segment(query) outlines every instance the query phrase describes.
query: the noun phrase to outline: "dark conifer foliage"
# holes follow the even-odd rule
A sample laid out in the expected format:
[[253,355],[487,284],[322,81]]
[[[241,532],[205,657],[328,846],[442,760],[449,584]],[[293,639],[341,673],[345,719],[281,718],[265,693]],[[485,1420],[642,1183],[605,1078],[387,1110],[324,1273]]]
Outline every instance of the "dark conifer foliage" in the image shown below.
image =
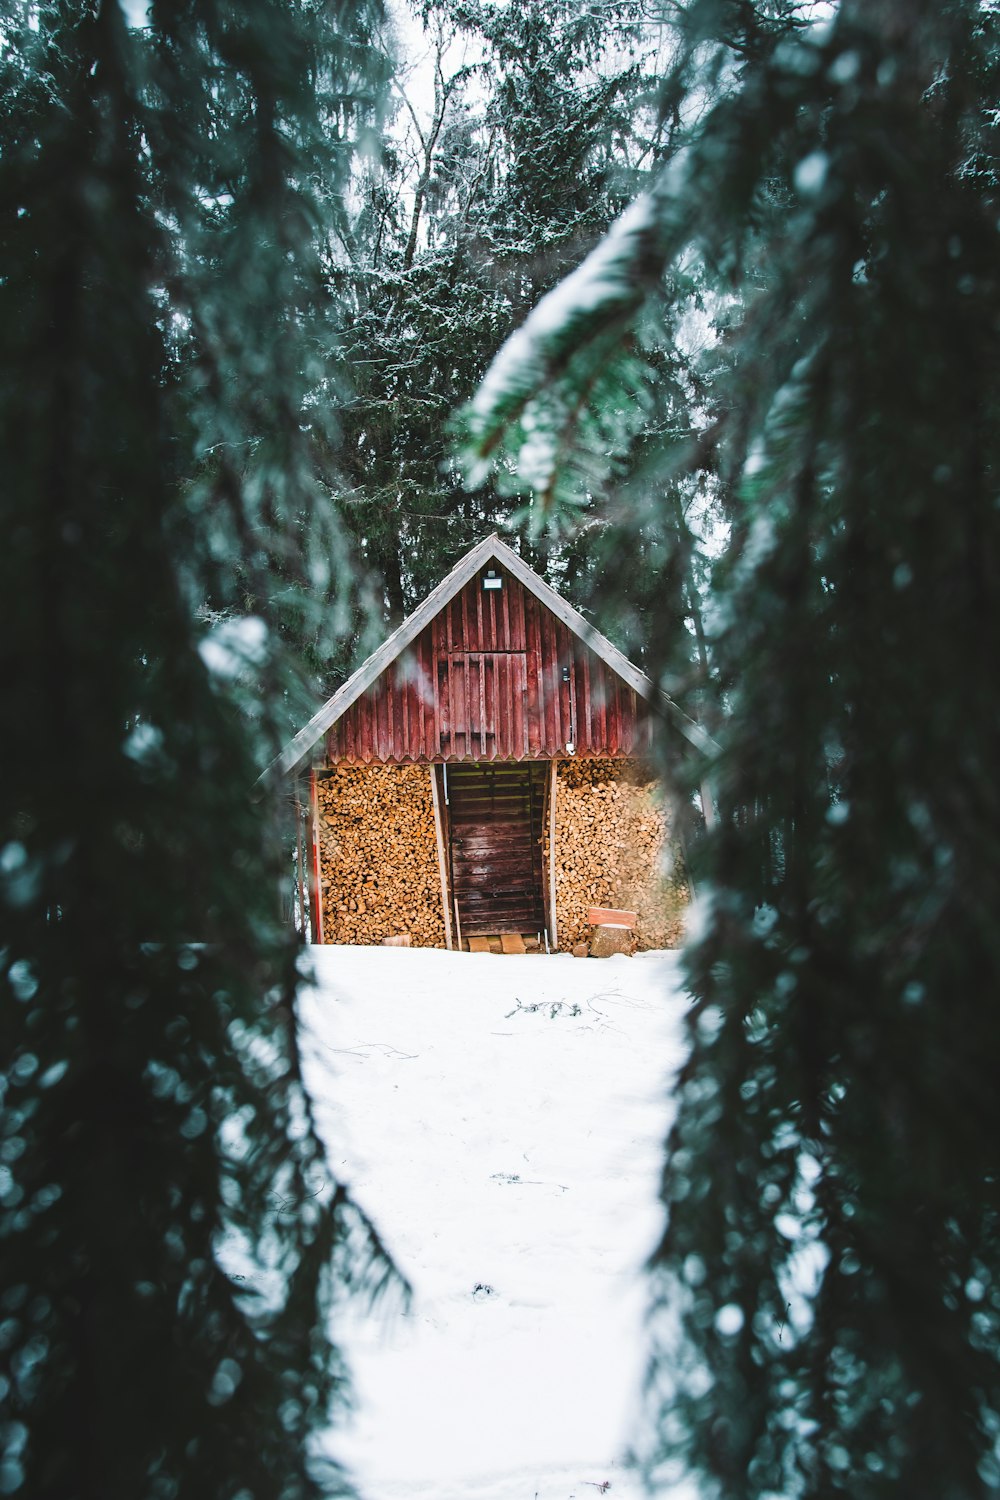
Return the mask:
[[[310,452],[328,442],[309,403],[308,351],[333,345],[316,259],[331,206],[313,187],[320,151],[332,202],[374,87],[364,43],[370,7],[208,0],[153,5],[142,29],[131,29],[117,0],[8,5],[0,29],[0,422],[3,434],[3,790],[0,829],[0,1029],[6,1074],[0,1160],[2,1491],[45,1500],[316,1495],[340,1484],[335,1470],[321,1477],[308,1448],[347,1388],[326,1328],[337,1286],[374,1284],[386,1274],[377,1244],[326,1169],[298,1074],[292,1022],[296,956],[279,906],[280,851],[267,806],[250,798],[289,680],[268,581],[277,558],[286,596],[329,536]],[[205,638],[198,606],[225,611],[249,593],[270,617]],[[256,718],[238,711],[232,683],[255,672]]]
[[[423,42],[434,64],[434,97],[423,112],[407,78],[399,76],[398,115],[382,161],[359,183],[360,212],[331,269],[331,281],[354,310],[345,347],[352,364],[354,395],[345,417],[343,457],[350,486],[343,504],[346,524],[385,583],[386,614],[396,620],[419,601],[466,549],[494,527],[505,528],[522,501],[490,490],[470,497],[450,456],[447,425],[453,410],[470,396],[494,352],[532,306],[598,239],[652,165],[656,118],[648,103],[648,44],[640,42],[640,7],[627,0],[592,8],[550,0],[521,7],[455,0],[436,0],[423,6]],[[545,569],[548,551],[540,546],[530,561]],[[419,134],[402,95],[422,121]]]
[[653,1471],[662,1477],[688,1466],[719,1496],[986,1497],[1000,1491],[1000,1091],[998,875],[1000,714],[994,680],[1000,642],[1000,513],[997,490],[1000,302],[997,250],[997,9],[968,0],[844,0],[823,19],[807,4],[744,5],[697,0],[681,13],[685,44],[662,96],[680,147],[665,175],[563,291],[563,315],[534,314],[490,374],[469,420],[472,467],[566,421],[580,449],[614,434],[636,378],[645,379],[653,421],[665,422],[654,380],[636,375],[636,321],[664,303],[666,323],[690,306],[691,276],[717,334],[692,367],[700,383],[701,433],[659,445],[659,477],[708,474],[729,519],[728,547],[715,569],[705,636],[721,712],[713,776],[719,823],[700,849],[701,919],[686,960],[695,1000],[663,1190],[669,1223],[652,1271],[661,1306],[651,1387]]

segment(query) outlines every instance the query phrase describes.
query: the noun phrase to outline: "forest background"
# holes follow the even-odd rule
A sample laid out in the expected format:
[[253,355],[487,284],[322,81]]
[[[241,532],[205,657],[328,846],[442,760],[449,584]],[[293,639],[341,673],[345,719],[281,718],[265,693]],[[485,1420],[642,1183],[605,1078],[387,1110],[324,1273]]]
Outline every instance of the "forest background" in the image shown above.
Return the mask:
[[[989,0],[608,0],[592,5],[431,0],[420,10],[434,85],[417,98],[376,0],[151,0],[7,0],[0,13],[0,415],[4,442],[3,825],[0,840],[4,1131],[0,1169],[3,1494],[317,1496],[339,1485],[309,1445],[349,1386],[327,1329],[338,1296],[374,1293],[394,1277],[374,1229],[326,1173],[299,1075],[292,1021],[296,956],[276,899],[285,864],[280,801],[249,792],[286,733],[473,540],[497,527],[712,732],[711,763],[664,765],[681,796],[708,775],[718,817],[694,857],[703,918],[688,947],[691,1045],[663,1179],[669,1229],[652,1265],[651,1474],[677,1462],[700,1473],[706,1494],[980,1497],[1000,1491],[998,1129],[998,534],[997,7]],[[281,1277],[272,1303],[232,1284],[215,1259],[223,1229]],[[782,1288],[806,1249],[824,1267],[808,1309],[789,1325]]]

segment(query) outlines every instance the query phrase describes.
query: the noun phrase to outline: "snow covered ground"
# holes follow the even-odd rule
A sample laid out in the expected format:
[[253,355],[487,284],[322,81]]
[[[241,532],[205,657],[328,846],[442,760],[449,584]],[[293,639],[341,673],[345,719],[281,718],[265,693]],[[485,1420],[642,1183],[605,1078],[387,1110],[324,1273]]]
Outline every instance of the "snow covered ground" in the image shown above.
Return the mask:
[[353,1471],[365,1500],[569,1500],[608,1494],[611,1500],[636,1500],[642,1487],[623,1461],[635,1418],[643,1359],[641,1266],[662,1228],[656,1198],[671,1079],[682,1056],[680,1021],[686,1004],[672,952],[606,960],[454,954],[435,950],[329,947],[309,950],[316,982],[299,1001],[306,1076],[333,1169],[373,1219],[415,1292],[410,1311],[356,1312],[338,1332],[354,1371],[359,1409],[351,1427],[335,1434],[334,1451]]

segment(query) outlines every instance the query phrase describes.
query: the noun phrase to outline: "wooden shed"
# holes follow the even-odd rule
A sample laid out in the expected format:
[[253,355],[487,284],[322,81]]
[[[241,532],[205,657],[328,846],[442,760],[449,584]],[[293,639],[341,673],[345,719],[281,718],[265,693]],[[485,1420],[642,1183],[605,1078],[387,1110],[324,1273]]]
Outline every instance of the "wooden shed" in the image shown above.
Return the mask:
[[[328,701],[284,750],[277,769],[295,779],[299,824],[299,909],[313,941],[380,942],[404,934],[415,944],[454,947],[485,934],[536,933],[551,947],[565,946],[583,934],[585,905],[639,903],[647,887],[662,891],[666,812],[648,770],[656,707],[671,714],[681,732],[696,740],[698,730],[650,681],[494,534],[475,546]],[[661,946],[664,934],[654,918],[640,923],[639,945]]]

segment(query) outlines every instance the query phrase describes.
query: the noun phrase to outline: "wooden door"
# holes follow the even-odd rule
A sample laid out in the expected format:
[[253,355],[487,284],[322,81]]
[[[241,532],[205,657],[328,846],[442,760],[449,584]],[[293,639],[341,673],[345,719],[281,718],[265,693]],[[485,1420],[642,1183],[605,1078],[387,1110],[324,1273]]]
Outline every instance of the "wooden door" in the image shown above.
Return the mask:
[[544,929],[542,837],[546,763],[448,765],[447,770],[452,888],[458,907],[463,937],[506,932],[537,933]]
[[526,655],[522,652],[461,652],[450,653],[439,661],[437,691],[440,716],[440,751],[449,756],[475,756],[482,760],[525,754],[528,747],[525,723],[525,698],[527,690]]

